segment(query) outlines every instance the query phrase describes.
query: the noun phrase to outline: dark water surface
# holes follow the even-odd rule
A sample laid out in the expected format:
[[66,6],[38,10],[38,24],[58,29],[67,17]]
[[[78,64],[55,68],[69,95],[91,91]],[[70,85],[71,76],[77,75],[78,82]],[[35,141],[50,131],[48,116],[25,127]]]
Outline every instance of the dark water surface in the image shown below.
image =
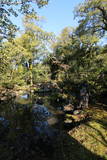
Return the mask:
[[39,159],[39,157],[41,157],[40,159],[45,159],[42,157],[50,157],[53,153],[53,146],[56,142],[57,137],[60,133],[60,130],[62,126],[61,122],[63,122],[63,112],[61,109],[61,105],[57,99],[56,100],[55,104],[52,105],[53,102],[52,97],[54,97],[54,95],[48,94],[42,94],[26,93],[24,94],[15,98],[12,98],[8,100],[0,102],[0,159],[9,160],[13,160],[17,159],[24,160],[32,159],[36,157]]
[[[84,160],[105,160],[105,159],[93,153],[87,149],[76,140],[63,130],[64,122],[64,117],[63,106],[67,103],[62,100],[57,99],[58,95],[52,93],[48,94],[41,94],[28,93],[21,95],[6,101],[2,101],[0,105],[0,160],[42,160],[79,160],[83,159]],[[41,106],[41,101],[43,103]]]
[[[50,114],[51,112],[51,116],[46,119],[51,127],[56,125],[56,128],[58,127],[58,128],[60,127],[55,124],[59,124],[58,123],[59,120],[60,122],[60,115],[64,114],[62,110],[61,112],[62,104],[58,102],[54,102],[56,103],[52,105],[53,101],[52,100],[52,96],[54,95],[48,94],[40,94],[26,93],[24,94],[15,98],[9,99],[11,100],[3,101],[0,105],[0,117],[3,118],[4,118],[9,121],[9,128],[17,129],[18,130],[22,129],[24,131],[29,133],[33,130],[31,129],[34,123],[33,122],[34,120],[32,114],[32,109],[35,105],[39,105],[37,103],[38,99],[43,102],[43,103],[42,107],[44,108],[45,107]],[[39,112],[37,113],[39,114]],[[37,116],[39,117],[39,115]]]

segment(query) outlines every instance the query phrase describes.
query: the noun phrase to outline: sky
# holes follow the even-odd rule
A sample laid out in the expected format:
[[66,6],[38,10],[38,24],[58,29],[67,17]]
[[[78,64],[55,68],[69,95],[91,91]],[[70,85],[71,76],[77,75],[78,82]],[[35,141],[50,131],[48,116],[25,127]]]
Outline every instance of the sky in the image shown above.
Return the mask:
[[[50,0],[47,6],[44,7],[40,9],[37,9],[37,11],[38,15],[46,17],[45,18],[45,19],[42,23],[42,28],[47,31],[50,32],[54,32],[57,36],[61,31],[62,29],[68,26],[72,26],[73,27],[77,26],[77,20],[74,20],[74,8],[80,3],[84,2],[84,0]],[[19,18],[15,20],[14,18],[14,22],[22,29],[22,17],[20,16]]]
[[51,32],[54,32],[55,34],[59,34],[63,28],[68,27],[66,26],[70,26],[74,27],[77,26],[77,20],[74,20],[74,8],[80,3],[84,1],[82,0],[50,0],[49,4],[45,7],[41,9],[38,10],[39,15],[44,16],[46,19],[46,23],[45,21],[43,25],[44,29],[45,29]]

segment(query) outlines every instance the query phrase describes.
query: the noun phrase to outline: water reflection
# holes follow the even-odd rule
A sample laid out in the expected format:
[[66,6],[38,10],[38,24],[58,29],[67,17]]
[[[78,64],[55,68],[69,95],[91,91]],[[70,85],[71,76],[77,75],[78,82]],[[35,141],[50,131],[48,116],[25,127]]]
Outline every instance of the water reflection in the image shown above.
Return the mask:
[[[51,105],[51,103],[50,99],[51,95],[35,94],[31,94],[27,93],[23,95],[22,95],[8,101],[5,101],[0,104],[0,116],[8,120],[9,120],[11,129],[12,128],[16,128],[21,129],[24,131],[31,132],[32,128],[31,130],[32,125],[34,125],[34,121],[35,121],[39,121],[43,123],[44,120],[44,125],[46,124],[45,122],[46,120],[49,125],[53,125],[58,122],[58,120],[56,116],[57,112],[59,109],[56,105],[56,108],[55,107]],[[42,99],[43,104],[41,106],[40,102]],[[35,113],[35,120],[34,119],[34,111]],[[55,109],[57,108],[57,110]]]
[[[6,138],[6,145],[8,145],[8,141],[12,143],[12,147],[19,151],[19,148],[25,149],[27,145],[29,149],[30,148],[33,148],[28,144],[30,143],[35,146],[34,149],[38,146],[40,150],[45,150],[42,152],[48,152],[46,153],[52,155],[53,149],[53,143],[55,143],[56,138],[59,133],[59,128],[56,127],[58,123],[56,108],[51,105],[50,98],[51,95],[43,95],[31,94],[27,93],[25,94],[17,97],[8,101],[5,101],[0,104],[0,132],[1,141],[5,138]],[[7,121],[9,124],[9,126],[6,126]],[[6,135],[7,137],[2,136],[1,135]],[[23,145],[19,147],[17,147],[21,144]],[[48,153],[49,149],[51,151]],[[20,144],[19,143],[20,140]],[[46,150],[47,147],[47,151]]]
[[[57,101],[57,95],[31,94],[28,93],[21,96],[15,98],[8,101],[5,101],[0,104],[0,141],[0,158],[4,160],[13,160],[17,159],[22,160],[29,160],[27,159],[35,160],[35,158],[39,160],[43,160],[44,159],[49,160],[50,158],[54,160],[58,159],[59,160],[71,160],[69,159],[77,160],[81,159],[81,155],[83,160],[91,160],[89,159],[98,160],[96,159],[101,160],[102,158],[92,153],[83,146],[76,140],[75,139],[70,137],[66,132],[60,134],[60,131],[62,131],[63,118],[63,114],[62,107],[66,101],[65,102],[61,99]],[[58,134],[59,138],[57,140],[57,136]],[[53,153],[55,153],[54,155],[53,157]],[[45,154],[45,158],[44,157]]]
[[20,98],[24,99],[28,99],[29,98],[29,94],[26,93],[26,94],[20,96]]

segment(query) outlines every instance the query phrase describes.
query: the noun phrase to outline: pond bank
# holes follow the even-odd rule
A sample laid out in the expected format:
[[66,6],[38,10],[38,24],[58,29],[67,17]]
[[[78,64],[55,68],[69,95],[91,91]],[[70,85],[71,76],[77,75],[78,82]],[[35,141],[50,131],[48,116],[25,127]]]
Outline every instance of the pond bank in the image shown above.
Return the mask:
[[[104,106],[100,104],[101,105],[90,106],[90,108],[85,110],[87,113],[91,115],[91,120],[84,124],[82,124],[79,126],[73,129],[68,131],[69,136],[77,141],[78,141],[79,144],[89,151],[90,151],[89,156],[84,152],[84,148],[83,150],[79,149],[77,153],[78,156],[83,158],[81,159],[84,160],[91,160],[89,159],[95,160],[93,159],[98,160],[96,159],[101,160],[99,159],[107,160],[107,105],[104,109]],[[74,145],[75,151],[76,151],[78,147]],[[92,153],[94,153],[96,156],[93,157]],[[76,158],[73,159],[76,160]],[[96,157],[99,156],[101,157]],[[72,155],[71,156],[72,158]]]
[[19,86],[9,89],[11,88],[7,89],[9,88],[6,88],[0,86],[0,99],[1,101],[5,101],[5,100],[13,98],[17,96],[22,95],[25,93],[30,91],[30,87],[29,86],[17,87]]
[[[22,103],[22,98],[21,100],[13,101],[9,105],[9,100],[7,104],[3,104],[1,107],[1,114],[2,114],[6,117],[7,115],[7,119],[11,120],[11,127],[12,127],[16,128],[9,131],[11,131],[9,135],[4,137],[2,137],[0,144],[0,155],[3,160],[15,160],[13,159],[24,160],[34,159],[41,160],[81,160],[107,160],[107,137],[107,106],[105,105],[100,104],[96,104],[96,106],[89,106],[89,108],[85,109],[84,112],[89,115],[90,115],[90,119],[87,121],[83,121],[83,123],[80,122],[77,126],[72,126],[72,123],[70,124],[71,128],[67,128],[67,129],[63,126],[64,122],[63,113],[59,110],[59,106],[55,106],[54,107],[48,104],[50,99],[49,95],[45,97],[43,94],[42,98],[46,101],[45,104],[52,113],[55,114],[56,117],[58,121],[56,121],[56,119],[51,119],[50,124],[60,130],[61,131],[57,134],[59,135],[53,139],[53,145],[51,145],[41,140],[38,144],[35,140],[36,136],[32,135],[30,125],[31,125],[30,120],[30,116],[29,112],[32,107],[32,103],[33,97],[28,97],[25,95],[21,97],[25,99]],[[28,99],[25,98],[30,98],[31,100],[30,102]],[[57,102],[58,103],[54,105],[59,105],[59,102]],[[36,98],[37,99],[39,97],[35,97],[34,99]],[[76,116],[74,115],[69,115],[72,116]],[[25,90],[23,90],[24,92],[25,94]],[[5,114],[3,113],[6,112]]]
[[61,131],[56,139],[54,139],[53,147],[48,145],[45,142],[43,147],[42,142],[38,144],[39,143],[35,144],[34,142],[35,140],[36,139],[28,134],[22,134],[21,132],[17,133],[17,138],[15,137],[8,137],[4,139],[0,142],[0,155],[2,159],[7,160],[11,160],[15,159],[22,160],[28,160],[30,159],[35,160],[35,158],[38,160],[51,160],[49,159],[56,160],[92,160],[107,160],[107,118],[107,110],[102,109],[104,108],[94,107],[93,106],[88,109],[85,111],[91,114],[91,119],[90,121],[83,124],[81,124],[77,127],[68,131],[64,130]]

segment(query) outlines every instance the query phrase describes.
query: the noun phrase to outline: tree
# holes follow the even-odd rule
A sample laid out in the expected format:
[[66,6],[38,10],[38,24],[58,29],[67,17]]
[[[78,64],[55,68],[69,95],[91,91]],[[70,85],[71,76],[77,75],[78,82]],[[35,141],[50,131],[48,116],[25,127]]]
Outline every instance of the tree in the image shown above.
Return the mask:
[[29,14],[29,15],[33,13],[34,14],[36,14],[35,8],[33,6],[37,5],[39,8],[47,4],[48,2],[48,0],[18,0],[20,1],[14,0],[1,0],[0,3],[0,40],[6,39],[10,39],[10,38],[15,36],[15,33],[17,30],[18,29],[16,25],[12,23],[11,16],[13,16],[17,17],[19,13],[22,14]]
[[24,20],[25,31],[24,35],[22,35],[21,39],[22,44],[21,44],[30,54],[26,60],[26,63],[27,61],[29,67],[28,68],[30,72],[30,83],[32,86],[33,82],[33,67],[35,63],[35,59],[36,61],[38,58],[39,63],[41,58],[43,59],[44,56],[49,53],[48,49],[47,49],[50,42],[53,37],[53,34],[45,31],[41,29],[37,24],[36,26],[36,21],[40,21],[39,17],[38,17],[34,15],[27,15]]
[[[0,56],[1,64],[0,62],[1,78],[2,82],[8,81],[10,84],[11,83],[19,83],[15,81],[18,80],[20,83],[20,79],[22,81],[29,82],[32,86],[33,82],[34,76],[35,73],[34,70],[36,63],[37,58],[39,63],[40,63],[40,59],[43,58],[46,53],[48,53],[47,45],[48,45],[53,35],[50,33],[46,32],[39,27],[39,26],[35,24],[37,20],[38,22],[39,20],[39,18],[38,18],[33,15],[27,15],[24,20],[25,31],[19,38],[15,38],[10,41],[4,42],[3,41],[2,46],[0,50]],[[9,82],[8,79],[9,78],[11,82]]]
[[[105,81],[106,78],[103,79],[105,80],[101,82],[101,78],[103,74],[106,69],[106,65],[107,61],[106,56],[106,45],[104,50],[103,47],[99,46],[98,45],[99,38],[94,35],[87,34],[85,35],[77,35],[76,30],[68,29],[70,28],[65,28],[60,35],[57,40],[53,45],[53,57],[51,56],[48,62],[50,69],[52,73],[51,74],[57,82],[61,89],[67,93],[67,91],[70,95],[73,91],[76,93],[78,93],[80,85],[84,83],[84,82],[89,84],[92,95],[96,95],[100,94],[104,91]],[[105,78],[106,74],[104,74]],[[56,67],[53,66],[55,65]]]
[[79,25],[77,31],[78,34],[85,34],[89,33],[89,32],[93,34],[93,33],[97,33],[98,35],[103,36],[107,30],[107,1],[105,0],[85,0],[85,2],[81,4],[76,8],[75,13],[75,17],[79,17],[80,18],[79,23]]

